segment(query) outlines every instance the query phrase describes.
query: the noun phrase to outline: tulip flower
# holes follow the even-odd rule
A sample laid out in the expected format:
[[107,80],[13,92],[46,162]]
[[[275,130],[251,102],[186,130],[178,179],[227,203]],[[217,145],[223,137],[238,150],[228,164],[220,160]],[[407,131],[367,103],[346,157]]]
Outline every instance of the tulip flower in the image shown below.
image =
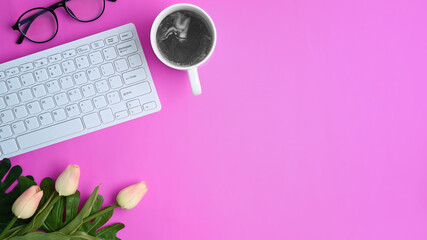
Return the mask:
[[135,207],[140,201],[147,191],[147,186],[145,182],[142,182],[135,184],[125,188],[119,192],[116,199],[119,206],[120,206],[124,209],[131,209]]
[[23,219],[27,219],[31,217],[35,212],[36,211],[41,199],[43,195],[43,191],[41,191],[40,187],[36,185],[32,186],[22,193],[16,200],[12,206],[12,211],[15,215],[18,218]]
[[68,165],[66,169],[64,171],[57,179],[55,184],[55,188],[57,192],[58,192],[60,196],[69,196],[75,193],[77,189],[79,181],[80,173],[80,169],[78,165]]
[[131,209],[135,207],[140,201],[147,191],[147,186],[145,182],[141,182],[127,187],[121,190],[117,196],[116,201],[117,199],[117,204],[110,206],[107,207],[98,212],[95,213],[83,219],[83,223],[87,222],[95,218],[103,215],[108,212],[113,211],[118,207],[122,207],[124,209]]
[[29,188],[20,195],[15,201],[12,206],[12,211],[15,215],[9,223],[3,230],[0,234],[0,239],[3,239],[8,232],[14,225],[18,218],[23,219],[27,219],[34,215],[37,209],[43,195],[43,191],[41,191],[40,186],[34,185]]

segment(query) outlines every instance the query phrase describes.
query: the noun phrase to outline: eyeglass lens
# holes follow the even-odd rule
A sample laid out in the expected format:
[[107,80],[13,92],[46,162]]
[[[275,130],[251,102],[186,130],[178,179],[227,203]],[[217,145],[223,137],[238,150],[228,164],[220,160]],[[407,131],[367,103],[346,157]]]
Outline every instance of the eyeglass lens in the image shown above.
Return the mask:
[[32,40],[37,42],[41,42],[46,41],[50,39],[56,34],[58,26],[54,15],[49,11],[45,9],[35,9],[30,11],[23,15],[20,19],[20,23],[19,27],[22,33],[24,33],[26,37]]
[[66,7],[68,10],[68,12],[76,18],[82,21],[90,21],[95,19],[101,15],[104,8],[105,2],[104,0],[70,0],[65,3]]

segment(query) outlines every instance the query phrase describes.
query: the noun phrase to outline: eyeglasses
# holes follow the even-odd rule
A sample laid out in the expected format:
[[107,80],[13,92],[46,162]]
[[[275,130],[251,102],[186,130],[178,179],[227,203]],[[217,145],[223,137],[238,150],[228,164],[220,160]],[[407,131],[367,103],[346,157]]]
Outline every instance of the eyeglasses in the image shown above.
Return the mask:
[[[56,35],[58,31],[58,20],[56,14],[53,12],[58,8],[63,7],[70,16],[76,20],[82,22],[90,22],[99,18],[103,13],[105,9],[105,0],[63,0],[46,8],[39,7],[31,9],[22,14],[17,21],[11,28],[15,30],[18,30],[21,34],[16,43],[21,44],[25,38],[36,43],[44,43],[53,39]],[[117,0],[107,0],[114,2]]]

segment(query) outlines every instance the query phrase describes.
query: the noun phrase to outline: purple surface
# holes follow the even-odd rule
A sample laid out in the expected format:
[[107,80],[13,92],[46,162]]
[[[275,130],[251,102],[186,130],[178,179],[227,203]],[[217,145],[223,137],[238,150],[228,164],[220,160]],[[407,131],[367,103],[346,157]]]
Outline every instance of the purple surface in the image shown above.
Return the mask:
[[139,206],[129,211],[117,210],[111,222],[123,222],[127,227],[118,234],[122,239],[278,239],[306,240],[399,239],[423,240],[427,238],[426,143],[427,102],[426,62],[427,50],[426,15],[427,1],[405,1],[365,0],[355,1],[325,0],[292,1],[284,0],[253,1],[195,0],[191,2],[205,9],[216,23],[218,34],[217,48],[209,62],[199,70],[203,92],[200,97],[192,97],[187,74],[167,68],[155,57],[149,42],[149,31],[156,15],[163,9],[177,1],[154,1],[120,0],[115,3],[107,2],[105,15],[95,22],[84,24],[73,20],[61,9],[56,10],[60,23],[58,37],[46,44],[36,44],[26,41],[20,46],[15,44],[18,34],[9,28],[25,10],[38,6],[47,6],[55,1],[14,0],[2,2],[0,13],[0,63],[131,22],[135,23],[164,109],[158,113],[13,158],[13,163],[22,165],[26,174],[34,175],[38,180],[45,176],[56,177],[70,163],[79,164],[82,170],[80,189],[86,197],[96,185],[101,184],[101,192],[111,204],[120,188],[144,179],[150,188]]

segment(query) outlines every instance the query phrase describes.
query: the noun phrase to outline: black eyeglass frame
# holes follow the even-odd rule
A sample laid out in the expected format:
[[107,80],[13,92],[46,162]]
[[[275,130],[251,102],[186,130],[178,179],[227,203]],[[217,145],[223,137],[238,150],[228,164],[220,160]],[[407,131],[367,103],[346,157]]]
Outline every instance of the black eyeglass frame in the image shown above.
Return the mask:
[[[57,35],[59,28],[59,24],[57,16],[54,11],[58,8],[63,7],[70,16],[74,19],[80,22],[91,22],[96,20],[101,17],[105,10],[105,0],[103,0],[103,6],[102,10],[98,16],[93,19],[89,20],[82,20],[77,18],[74,14],[71,9],[66,6],[66,2],[70,1],[72,0],[62,0],[46,8],[42,7],[33,8],[25,12],[19,17],[17,21],[12,27],[13,30],[17,30],[21,34],[16,43],[21,44],[25,38],[32,42],[37,43],[45,43],[53,39]],[[31,24],[36,18],[42,14],[47,13],[45,12],[50,12],[54,16],[56,23],[56,31],[50,39],[43,41],[36,41],[26,36],[26,34]],[[27,13],[38,9],[43,10],[26,18],[21,20],[21,18],[27,14]],[[23,31],[19,26],[26,23],[26,22],[30,22],[26,25]],[[118,0],[107,0],[112,2],[116,2]]]

